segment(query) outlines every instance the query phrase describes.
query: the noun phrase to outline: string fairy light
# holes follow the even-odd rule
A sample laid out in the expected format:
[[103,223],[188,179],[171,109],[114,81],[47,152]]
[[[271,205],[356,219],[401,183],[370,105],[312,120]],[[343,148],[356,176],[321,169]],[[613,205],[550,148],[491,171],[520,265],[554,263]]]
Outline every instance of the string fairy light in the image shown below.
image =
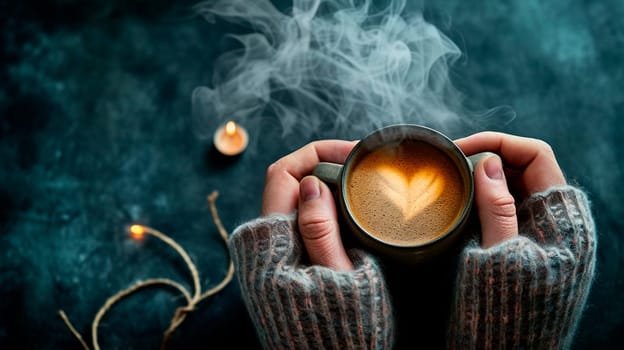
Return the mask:
[[[163,337],[160,349],[164,350],[177,327],[184,321],[188,313],[193,311],[201,301],[219,292],[229,284],[234,274],[233,260],[229,259],[228,270],[221,283],[202,293],[199,273],[196,267],[185,250],[175,241],[163,233],[150,227],[141,225],[132,225],[129,229],[131,236],[138,241],[149,235],[155,237],[174,249],[182,257],[190,272],[193,283],[193,293],[189,292],[182,284],[167,278],[156,278],[140,281],[129,287],[109,297],[96,314],[91,325],[92,343],[93,350],[99,350],[98,335],[98,327],[105,314],[118,302],[124,298],[142,289],[155,286],[173,288],[183,295],[186,301],[186,305],[177,308]],[[228,242],[228,233],[223,226],[218,214],[215,203],[219,192],[213,191],[208,197],[209,205],[214,222],[227,248]],[[70,331],[86,350],[90,350],[89,346],[82,336],[72,324],[64,311],[57,312]]]

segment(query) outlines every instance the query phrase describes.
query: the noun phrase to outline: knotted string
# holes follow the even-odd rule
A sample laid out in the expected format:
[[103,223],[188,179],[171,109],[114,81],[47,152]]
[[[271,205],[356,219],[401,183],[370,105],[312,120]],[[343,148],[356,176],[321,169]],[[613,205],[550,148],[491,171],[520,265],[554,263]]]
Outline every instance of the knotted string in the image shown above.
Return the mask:
[[[163,337],[160,349],[165,349],[173,333],[185,319],[187,314],[193,311],[199,302],[219,292],[229,284],[233,277],[234,273],[233,261],[229,257],[229,267],[224,279],[214,287],[202,293],[199,272],[187,253],[177,242],[161,232],[150,227],[134,225],[131,229],[134,234],[149,234],[159,239],[174,249],[184,260],[192,276],[194,291],[192,295],[184,286],[177,282],[166,278],[157,278],[140,281],[108,298],[104,304],[98,311],[92,322],[92,345],[94,350],[99,350],[98,335],[98,327],[102,318],[115,304],[124,298],[147,287],[158,286],[166,287],[175,289],[183,295],[187,304],[177,308]],[[228,242],[228,233],[223,226],[218,214],[215,203],[219,192],[213,191],[208,197],[208,202],[214,222],[227,248]],[[71,332],[86,350],[91,350],[81,335],[70,322],[64,311],[60,310],[59,315]]]

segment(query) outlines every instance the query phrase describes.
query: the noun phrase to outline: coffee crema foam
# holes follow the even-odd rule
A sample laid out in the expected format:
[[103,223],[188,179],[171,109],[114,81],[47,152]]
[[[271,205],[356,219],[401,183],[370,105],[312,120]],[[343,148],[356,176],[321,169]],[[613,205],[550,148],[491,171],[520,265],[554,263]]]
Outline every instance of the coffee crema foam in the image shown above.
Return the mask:
[[458,169],[450,158],[440,150],[426,143],[418,141],[404,141],[398,145],[386,145],[367,154],[351,169],[347,182],[347,200],[353,216],[362,228],[383,241],[398,245],[418,245],[426,243],[447,232],[458,219],[465,201],[466,195],[461,176]]

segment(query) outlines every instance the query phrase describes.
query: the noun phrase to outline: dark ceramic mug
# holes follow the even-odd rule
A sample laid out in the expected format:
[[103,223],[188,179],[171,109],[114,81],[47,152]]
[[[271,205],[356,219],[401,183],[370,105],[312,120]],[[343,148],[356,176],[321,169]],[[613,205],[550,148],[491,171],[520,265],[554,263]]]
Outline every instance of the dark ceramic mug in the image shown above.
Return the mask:
[[457,245],[471,216],[474,194],[473,168],[486,153],[466,157],[456,144],[442,133],[423,126],[408,124],[399,124],[376,130],[357,143],[343,164],[320,162],[314,170],[314,175],[327,183],[337,186],[338,211],[353,235],[365,248],[383,256],[404,263],[420,263],[449,252]]

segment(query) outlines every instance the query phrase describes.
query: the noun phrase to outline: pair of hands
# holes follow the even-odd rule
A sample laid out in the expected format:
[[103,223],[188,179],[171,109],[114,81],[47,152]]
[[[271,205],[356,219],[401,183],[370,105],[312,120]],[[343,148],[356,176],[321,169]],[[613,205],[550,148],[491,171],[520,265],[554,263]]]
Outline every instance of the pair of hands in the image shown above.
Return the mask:
[[[499,244],[518,235],[515,200],[523,200],[532,193],[544,191],[550,187],[567,184],[550,145],[540,140],[493,132],[482,132],[454,141],[467,156],[481,152],[491,152],[497,154],[482,159],[474,170],[475,188],[475,200],[481,224],[481,243],[484,249]],[[313,142],[280,159],[268,168],[262,203],[262,216],[278,213],[291,214],[297,209],[299,230],[311,263],[342,271],[353,270],[353,265],[346,253],[340,236],[337,213],[333,196],[328,186],[310,174],[320,161],[343,163],[356,142],[332,140]]]

